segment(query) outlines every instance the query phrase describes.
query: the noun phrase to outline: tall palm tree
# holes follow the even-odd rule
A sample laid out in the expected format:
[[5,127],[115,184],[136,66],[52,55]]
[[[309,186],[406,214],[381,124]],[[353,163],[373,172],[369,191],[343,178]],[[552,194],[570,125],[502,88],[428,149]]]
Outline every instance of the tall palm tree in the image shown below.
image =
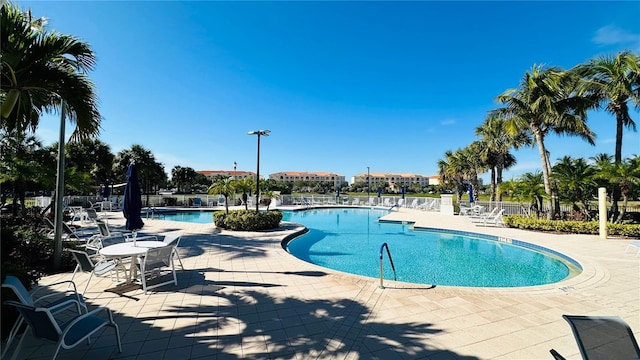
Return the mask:
[[614,163],[601,161],[596,164],[598,171],[596,177],[605,180],[614,188],[619,189],[623,199],[622,211],[617,212],[617,208],[612,207],[610,215],[612,222],[621,222],[625,214],[628,203],[628,198],[633,194],[633,187],[640,184],[640,162],[638,156],[636,156],[624,160],[620,163]]
[[[556,189],[552,188],[551,179],[551,167],[549,159],[549,152],[545,145],[545,139],[549,132],[554,132],[561,135],[569,135],[578,136],[593,145],[596,136],[587,125],[587,110],[596,107],[598,103],[589,97],[577,95],[575,91],[577,83],[576,77],[557,68],[545,68],[541,66],[534,65],[532,69],[526,72],[517,89],[509,89],[497,97],[497,101],[506,106],[492,111],[490,115],[501,117],[506,120],[505,127],[509,133],[514,134],[524,131],[529,135],[537,146],[541,162],[544,186],[548,199],[549,210],[554,210],[554,197]],[[552,219],[552,213],[548,212],[548,218]],[[556,211],[560,208],[556,201]]]
[[517,149],[525,145],[530,145],[530,139],[522,132],[515,135],[509,134],[505,129],[505,120],[497,117],[489,115],[481,125],[476,128],[475,135],[481,137],[481,154],[491,171],[491,183],[490,187],[491,191],[491,201],[502,201],[502,196],[500,188],[503,181],[503,170],[507,169],[516,164],[516,158],[508,151],[512,148]]
[[234,184],[234,180],[231,178],[217,178],[208,189],[208,195],[215,195],[220,194],[224,196],[225,200],[226,213],[228,214],[229,211],[228,198],[235,191]]
[[[640,56],[628,51],[618,53],[615,57],[603,56],[592,59],[586,64],[576,66],[572,71],[582,77],[581,90],[588,94],[594,94],[601,104],[606,104],[605,110],[615,116],[616,122],[616,139],[614,159],[616,164],[620,164],[622,160],[622,149],[623,131],[625,127],[636,132],[636,125],[629,113],[629,101],[640,109]],[[618,201],[620,197],[620,190],[614,187],[612,195],[612,211],[615,215],[618,211]]]
[[33,26],[45,24],[43,20],[33,20],[30,11],[24,12],[16,5],[8,2],[2,2],[0,13],[0,55],[2,60],[0,66],[1,79],[0,84],[1,117],[0,127],[9,131],[36,130],[42,112],[60,112],[60,103],[64,103],[69,120],[76,123],[76,127],[72,135],[72,139],[80,139],[97,135],[99,131],[101,119],[95,86],[85,74],[94,68],[96,58],[88,43],[81,41],[76,37],[46,30],[43,26]]

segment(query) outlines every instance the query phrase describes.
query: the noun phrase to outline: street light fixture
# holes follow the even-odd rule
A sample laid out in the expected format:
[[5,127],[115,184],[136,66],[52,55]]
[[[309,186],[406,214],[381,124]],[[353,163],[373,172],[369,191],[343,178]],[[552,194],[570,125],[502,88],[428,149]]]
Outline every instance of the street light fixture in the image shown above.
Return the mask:
[[233,177],[235,181],[236,178],[236,170],[237,164],[234,160],[233,167],[234,165],[234,170]]
[[260,137],[263,136],[268,136],[271,131],[269,130],[259,130],[257,131],[251,131],[247,133],[250,135],[257,135],[257,161],[256,184],[256,212],[260,211],[259,210],[259,184],[260,180],[259,180],[260,158]]

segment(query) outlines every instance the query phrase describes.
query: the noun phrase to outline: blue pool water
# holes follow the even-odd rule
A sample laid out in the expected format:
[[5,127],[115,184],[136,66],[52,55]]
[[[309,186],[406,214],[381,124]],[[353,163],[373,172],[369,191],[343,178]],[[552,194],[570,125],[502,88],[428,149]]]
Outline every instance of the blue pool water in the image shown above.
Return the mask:
[[[382,243],[387,243],[394,262],[398,281],[425,284],[477,287],[515,287],[547,284],[561,281],[577,270],[573,265],[554,256],[507,243],[465,235],[436,231],[411,230],[408,224],[378,222],[377,219],[389,212],[384,210],[366,209],[321,209],[296,212],[285,212],[283,220],[304,224],[310,231],[288,243],[287,250],[293,255],[305,261],[336,270],[375,278],[379,278],[379,254]],[[393,279],[393,273],[385,252],[383,260],[385,279]]]
[[[287,251],[299,259],[331,269],[379,279],[379,254],[381,245],[387,242],[394,262],[398,281],[413,283],[473,287],[515,287],[547,284],[560,281],[581,271],[572,264],[557,256],[498,241],[494,238],[466,233],[462,235],[451,232],[435,230],[413,230],[409,224],[378,222],[379,217],[388,214],[388,210],[370,209],[347,209],[336,208],[299,211],[283,211],[283,220],[303,224],[311,231],[287,243]],[[208,211],[180,212],[165,215],[165,220],[205,223],[212,223],[212,212]],[[393,279],[393,273],[385,251],[383,264],[385,279]]]

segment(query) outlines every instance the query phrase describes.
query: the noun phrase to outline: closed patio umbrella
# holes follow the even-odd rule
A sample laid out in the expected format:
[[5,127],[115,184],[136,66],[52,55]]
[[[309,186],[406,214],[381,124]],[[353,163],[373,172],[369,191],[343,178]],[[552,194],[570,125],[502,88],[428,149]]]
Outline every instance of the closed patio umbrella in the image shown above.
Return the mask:
[[402,199],[405,199],[405,188],[406,187],[402,186],[401,191],[402,195]]
[[378,187],[377,189],[378,205],[382,204],[381,203],[381,200],[380,199],[382,190],[381,187]]
[[337,202],[340,196],[340,187],[337,187],[336,190],[336,200]]
[[470,200],[470,203],[474,203],[473,189],[473,185],[471,184],[469,184],[468,189],[469,196]]
[[127,181],[125,189],[123,204],[123,212],[126,219],[126,229],[128,230],[135,231],[141,229],[144,225],[141,216],[142,201],[141,200],[141,194],[138,177],[137,168],[135,164],[131,164],[128,169],[127,174]]
[[109,198],[110,194],[109,182],[107,180],[107,183],[106,181],[102,190],[102,196],[105,200]]

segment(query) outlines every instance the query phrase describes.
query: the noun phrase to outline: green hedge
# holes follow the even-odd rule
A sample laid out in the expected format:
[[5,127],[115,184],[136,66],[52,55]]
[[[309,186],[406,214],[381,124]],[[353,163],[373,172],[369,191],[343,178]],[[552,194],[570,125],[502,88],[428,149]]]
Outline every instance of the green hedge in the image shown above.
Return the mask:
[[[599,235],[599,223],[595,221],[586,222],[582,221],[550,220],[529,218],[522,215],[509,215],[504,217],[505,224],[510,227],[528,230],[583,234],[588,234]],[[610,235],[624,236],[636,238],[640,238],[640,225],[632,224],[625,224],[607,223],[608,233]]]
[[214,224],[219,228],[236,231],[257,231],[278,228],[282,219],[282,213],[278,210],[263,212],[257,212],[253,210],[231,210],[228,214],[224,211],[220,211],[214,212],[213,217]]

